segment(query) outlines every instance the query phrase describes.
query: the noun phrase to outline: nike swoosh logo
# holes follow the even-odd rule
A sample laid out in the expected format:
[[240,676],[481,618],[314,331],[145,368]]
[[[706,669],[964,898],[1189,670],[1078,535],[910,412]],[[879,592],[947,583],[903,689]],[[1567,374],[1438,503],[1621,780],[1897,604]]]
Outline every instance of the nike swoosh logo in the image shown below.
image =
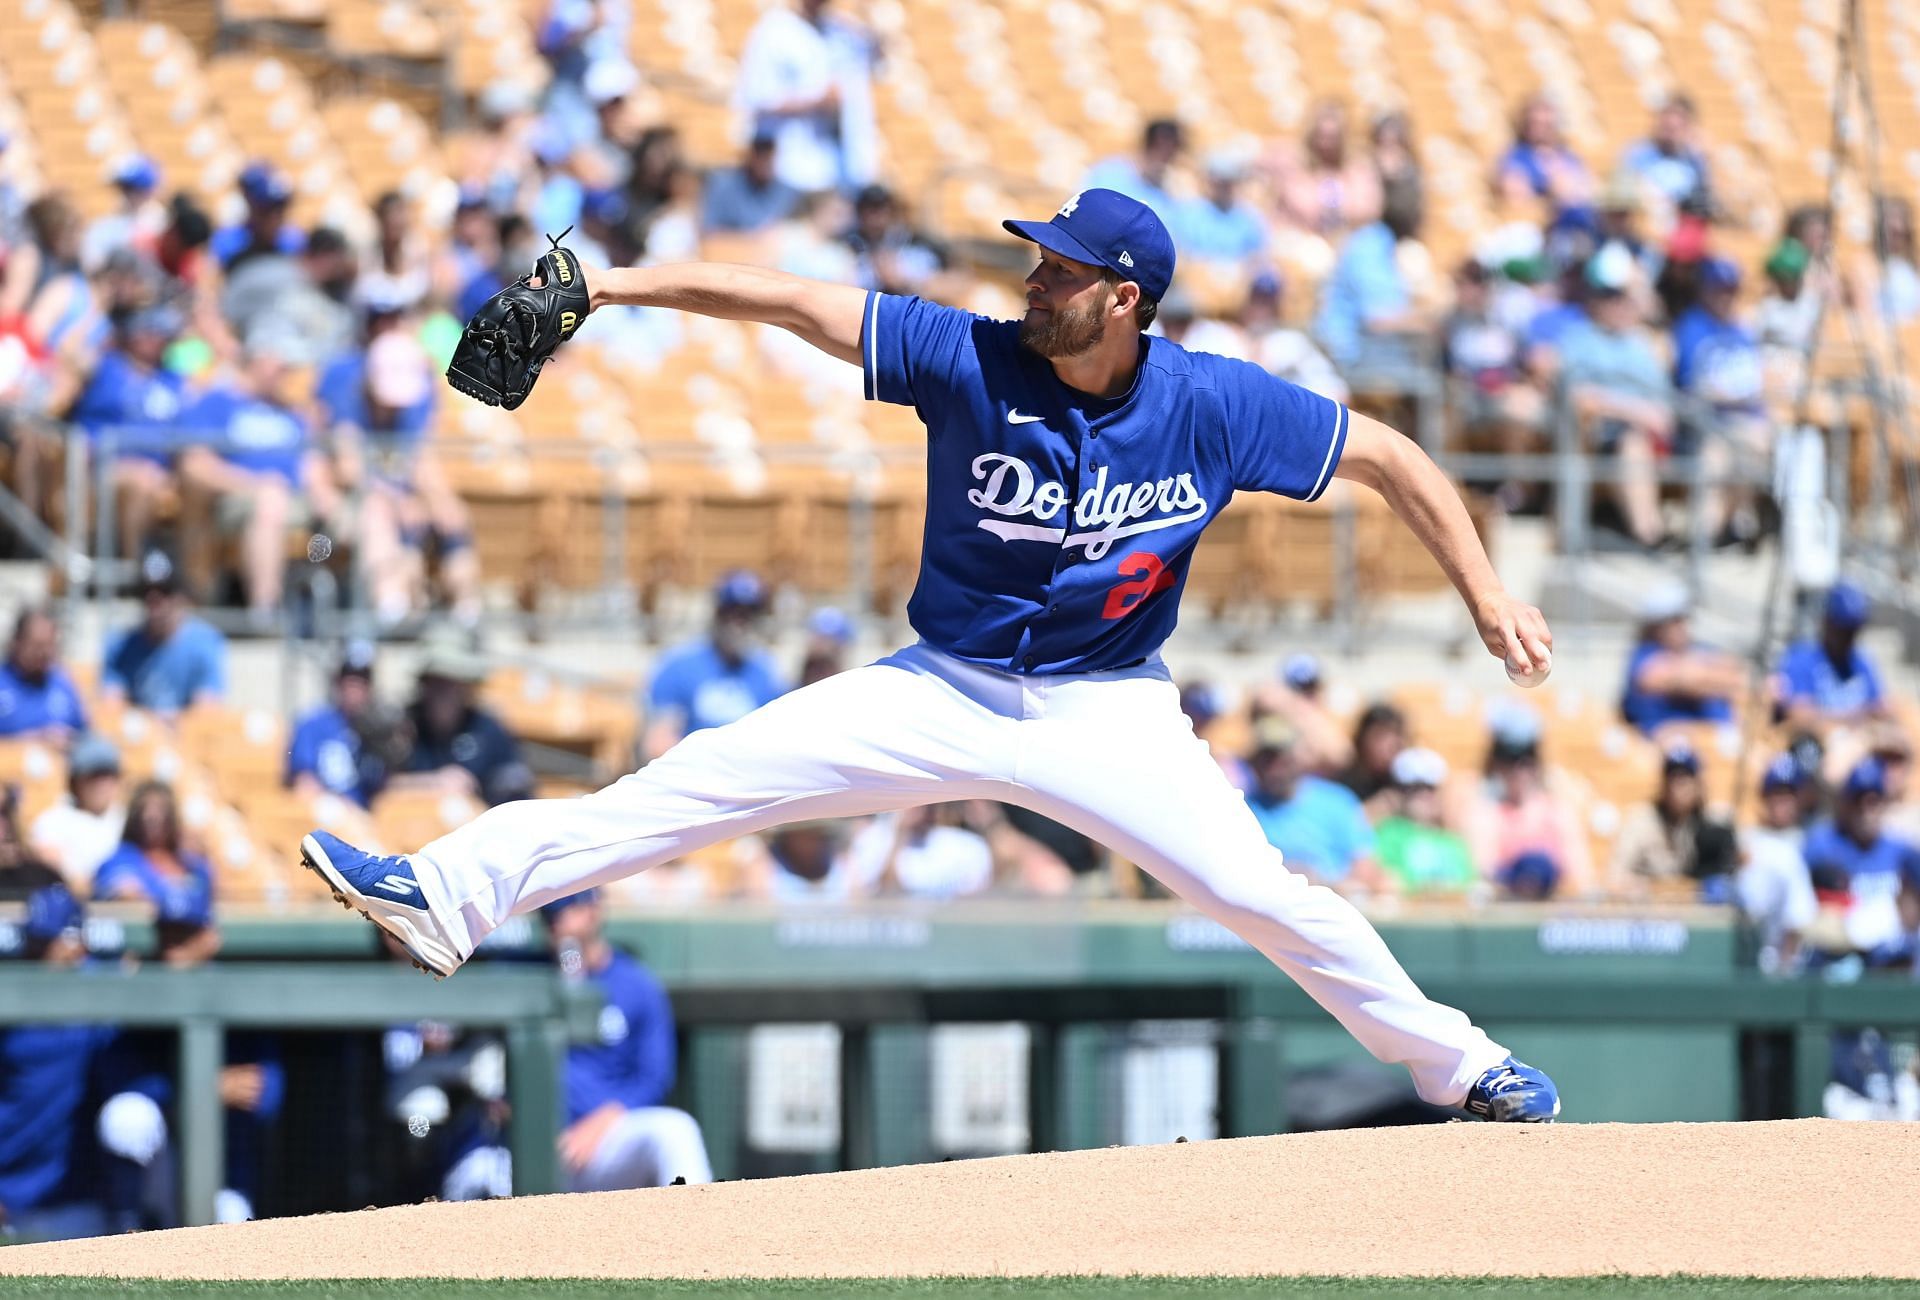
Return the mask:
[[1038,415],[1026,415],[1019,412],[1016,407],[1008,412],[1006,419],[1010,425],[1015,425],[1041,421],[1045,417]]

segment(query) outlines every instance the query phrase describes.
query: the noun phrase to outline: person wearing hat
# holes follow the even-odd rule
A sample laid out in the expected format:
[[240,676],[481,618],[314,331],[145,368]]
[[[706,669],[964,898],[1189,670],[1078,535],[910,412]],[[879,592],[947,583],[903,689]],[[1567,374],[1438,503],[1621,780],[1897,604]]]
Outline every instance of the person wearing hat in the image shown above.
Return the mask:
[[16,619],[4,664],[0,664],[0,737],[38,739],[65,749],[75,734],[87,730],[87,715],[77,687],[59,663],[60,631],[51,611],[43,606],[23,606]]
[[100,867],[116,852],[123,836],[126,815],[120,755],[113,743],[103,735],[81,735],[68,751],[67,795],[61,802],[41,812],[30,825],[28,838],[34,852],[61,873],[73,889],[87,894]]
[[[1469,437],[1505,454],[1532,452],[1541,446],[1545,406],[1541,391],[1528,373],[1523,340],[1515,322],[1496,310],[1493,273],[1478,258],[1468,258],[1455,270],[1453,306],[1441,324],[1442,364],[1448,375],[1453,406]],[[1496,486],[1494,496],[1510,512],[1530,503],[1539,494],[1529,485],[1511,479]]]
[[1240,271],[1266,251],[1269,237],[1266,223],[1254,207],[1240,198],[1240,188],[1247,178],[1250,160],[1243,151],[1222,149],[1209,154],[1204,167],[1205,193],[1176,205],[1169,224],[1180,253],[1227,271]]
[[[1740,319],[1738,309],[1741,275],[1738,265],[1725,257],[1710,257],[1700,261],[1696,275],[1700,298],[1673,323],[1675,386],[1703,403],[1713,416],[1706,428],[1683,426],[1682,433],[1711,476],[1726,473],[1736,453],[1751,464],[1768,464],[1772,453],[1772,433],[1765,406],[1765,364],[1756,338]],[[1756,541],[1759,527],[1754,490],[1749,488],[1708,490],[1701,500],[1710,535],[1733,541]]]
[[1858,956],[1870,967],[1901,967],[1913,961],[1916,925],[1920,923],[1920,849],[1888,833],[1884,822],[1891,794],[1885,767],[1871,755],[1858,761],[1835,793],[1832,816],[1813,825],[1806,833],[1804,855],[1822,916],[1809,936],[1810,959],[1815,968],[1847,956]]
[[1295,752],[1305,770],[1343,780],[1353,766],[1354,746],[1343,723],[1327,705],[1320,659],[1309,653],[1299,652],[1290,655],[1281,663],[1276,680],[1261,682],[1254,690],[1251,710],[1255,721],[1266,715],[1280,716],[1290,723],[1298,734]]
[[120,199],[118,209],[95,218],[86,228],[81,245],[81,263],[91,274],[100,270],[114,252],[125,249],[151,255],[168,223],[167,208],[154,197],[160,181],[159,169],[152,159],[143,155],[131,155],[121,160],[113,169],[109,178]]
[[1391,884],[1374,862],[1375,838],[1359,799],[1346,787],[1305,771],[1298,753],[1299,732],[1283,718],[1267,717],[1256,724],[1254,748],[1249,761],[1254,782],[1245,799],[1270,844],[1281,850],[1291,868],[1322,884],[1362,893],[1379,892]]
[[1178,205],[1173,193],[1173,169],[1187,149],[1186,131],[1178,119],[1160,118],[1149,121],[1143,128],[1139,148],[1135,153],[1107,158],[1095,164],[1081,182],[1083,191],[1099,189],[1117,193],[1149,208],[1162,222],[1170,220]]
[[1542,721],[1537,711],[1515,701],[1503,700],[1488,709],[1489,743],[1481,780],[1469,795],[1461,823],[1477,866],[1497,883],[1508,898],[1584,897],[1595,885],[1590,848],[1572,796],[1560,772],[1546,768],[1541,751]]
[[298,719],[290,741],[283,784],[308,798],[331,793],[367,807],[385,783],[388,765],[394,756],[391,746],[376,742],[392,729],[373,692],[375,649],[370,642],[352,642],[344,650],[338,664],[329,701]]
[[1888,716],[1890,711],[1880,670],[1859,643],[1859,635],[1871,620],[1871,601],[1857,585],[1840,580],[1827,591],[1818,637],[1797,640],[1784,650],[1776,673],[1786,723],[1790,726],[1820,729]]
[[186,378],[166,366],[165,353],[187,326],[183,314],[171,304],[158,303],[124,314],[116,323],[113,342],[103,353],[67,415],[97,449],[110,436],[117,444],[110,474],[114,494],[117,536],[124,558],[135,558],[146,548],[152,521],[162,499],[174,489],[172,462],[179,414],[189,400]]
[[247,208],[244,222],[215,231],[209,249],[229,276],[253,258],[276,254],[287,256],[299,254],[305,242],[304,233],[286,219],[294,191],[292,182],[272,163],[257,160],[241,170],[236,182]]
[[714,169],[707,178],[702,199],[701,226],[702,235],[749,235],[763,232],[792,216],[800,206],[801,193],[775,175],[775,140],[770,134],[756,134],[749,142],[741,162],[735,167]]
[[142,557],[139,573],[139,592],[143,610],[142,622],[109,638],[103,659],[100,689],[105,696],[123,698],[132,706],[172,717],[201,702],[218,702],[226,696],[227,642],[219,631],[193,613],[180,573],[169,556],[155,550]]
[[832,606],[820,606],[808,617],[806,640],[796,685],[805,686],[845,670],[848,666],[847,657],[855,636],[853,621],[839,608]]
[[1691,746],[1677,742],[1664,751],[1659,788],[1652,801],[1629,810],[1616,839],[1609,871],[1611,893],[1622,898],[1645,899],[1656,886],[1693,882],[1708,896],[1722,896],[1727,876],[1737,867],[1737,848],[1731,828],[1723,819],[1708,812],[1700,756]]
[[645,699],[648,722],[644,744],[648,760],[656,758],[689,734],[732,722],[784,694],[790,688],[762,642],[769,596],[760,577],[743,569],[725,575],[715,587],[713,620],[708,635],[665,653],[657,664]]
[[[109,1229],[94,1175],[92,1108],[109,1050],[120,1035],[114,1026],[95,1023],[21,1025],[0,1029],[0,1240],[49,1241],[100,1235]],[[63,884],[48,884],[27,896],[17,924],[21,958],[50,969],[73,970],[86,960],[83,907]]]
[[501,721],[477,702],[478,693],[488,674],[488,662],[474,647],[472,633],[448,623],[431,627],[423,637],[415,694],[404,715],[411,742],[398,769],[406,775],[393,781],[396,787],[443,789],[476,797],[490,805],[530,796],[534,777],[522,757],[519,742]]
[[1671,447],[1674,433],[1673,383],[1630,292],[1635,274],[1632,256],[1622,245],[1607,244],[1585,264],[1585,321],[1570,326],[1556,345],[1558,376],[1570,407],[1597,455],[1619,461],[1627,475],[1609,490],[1633,539],[1644,546],[1657,547],[1668,537],[1660,509],[1656,462]]
[[1649,136],[1629,145],[1620,158],[1620,174],[1631,178],[1659,198],[1663,206],[1672,212],[1689,203],[1711,207],[1710,171],[1705,157],[1698,144],[1698,114],[1694,99],[1683,91],[1670,95],[1657,109]]
[[1693,639],[1691,628],[1692,597],[1685,587],[1676,581],[1651,587],[1642,597],[1638,611],[1639,637],[1628,661],[1620,707],[1623,720],[1651,737],[1668,723],[1707,721],[1729,723],[1734,719],[1734,701],[1747,690],[1747,667],[1736,657]]
[[1253,275],[1236,321],[1246,338],[1247,357],[1271,375],[1337,402],[1346,402],[1351,392],[1345,380],[1308,331],[1285,322],[1286,281],[1278,272],[1268,269]]
[[288,530],[310,519],[328,520],[336,516],[342,502],[330,468],[319,452],[305,397],[314,358],[296,332],[260,327],[246,339],[243,373],[237,383],[220,383],[202,394],[179,418],[188,442],[179,460],[182,483],[192,494],[183,511],[203,534],[208,519],[219,533],[240,538],[241,568],[250,631],[266,632],[278,624],[285,574]]
[[870,185],[860,191],[854,202],[854,222],[843,238],[856,259],[857,273],[855,282],[866,288],[894,294],[922,293],[948,266],[945,252],[907,223],[899,198],[884,186]]
[[269,252],[249,257],[239,266],[226,272],[220,289],[219,308],[234,337],[245,342],[264,330],[282,330],[301,341],[315,363],[331,358],[357,338],[356,296],[360,270],[359,254],[343,232],[331,226],[315,226],[296,253]]
[[[1311,885],[1311,872],[1362,879],[1367,831],[1356,798],[1301,777],[1301,798],[1276,774],[1265,805],[1304,825],[1307,851],[1297,863],[1275,851],[1255,813],[1192,734],[1160,651],[1175,624],[1190,559],[1209,521],[1240,491],[1317,501],[1337,476],[1378,490],[1451,577],[1490,657],[1515,678],[1538,684],[1550,667],[1552,636],[1540,611],[1508,591],[1491,565],[1457,491],[1417,443],[1367,416],[1274,378],[1253,364],[1183,349],[1146,331],[1175,278],[1173,241],[1151,208],[1116,192],[1094,188],[1068,196],[1048,219],[1011,219],[1007,231],[1035,246],[1021,320],[994,321],[955,308],[752,267],[709,263],[581,270],[590,306],[647,306],[778,326],[842,363],[860,366],[868,398],[913,407],[927,427],[927,543],[908,615],[917,643],[744,712],[684,738],[633,776],[589,798],[496,807],[412,855],[374,855],[319,829],[302,838],[302,859],[348,905],[402,939],[422,966],[449,975],[508,917],[575,889],[637,873],[715,841],[801,819],[872,814],[939,799],[981,798],[1022,805],[1105,843],[1266,955],[1383,1061],[1405,1065],[1423,1099],[1498,1122],[1543,1122],[1559,1113],[1555,1086],[1454,1010],[1428,1000],[1346,898]],[[683,688],[667,696],[690,720],[695,700]]]
[[1445,759],[1430,749],[1414,747],[1401,750],[1394,758],[1391,770],[1390,811],[1377,826],[1375,855],[1381,867],[1401,894],[1460,895],[1472,889],[1480,879],[1465,838],[1445,825],[1442,792],[1450,775]]
[[666,991],[650,970],[606,938],[603,911],[596,891],[589,890],[550,902],[541,909],[551,949],[564,979],[591,984],[604,997],[594,1041],[570,1046],[563,1070],[564,1122],[558,1148],[570,1191],[605,1191],[712,1182],[713,1175],[699,1123],[687,1112],[663,1104],[673,1088],[677,1070],[676,1024]]
[[1747,922],[1754,928],[1762,942],[1757,964],[1768,974],[1790,974],[1797,970],[1802,933],[1814,922],[1818,909],[1804,853],[1804,832],[1801,825],[1801,789],[1807,779],[1794,755],[1784,752],[1769,762],[1761,777],[1758,821],[1740,835],[1741,863],[1734,880],[1734,898]]

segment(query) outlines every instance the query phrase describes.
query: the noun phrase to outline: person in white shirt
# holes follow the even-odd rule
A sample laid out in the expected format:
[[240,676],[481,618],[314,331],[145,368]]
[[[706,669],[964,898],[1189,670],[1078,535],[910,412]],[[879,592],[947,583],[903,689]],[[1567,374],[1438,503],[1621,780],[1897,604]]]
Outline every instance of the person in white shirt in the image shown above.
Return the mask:
[[76,741],[69,755],[69,796],[34,819],[29,830],[29,842],[34,853],[61,872],[77,895],[90,896],[92,880],[101,865],[121,846],[125,818],[120,756],[113,744],[103,737],[89,734]]
[[1801,934],[1816,918],[1818,905],[1802,849],[1800,791],[1807,778],[1792,754],[1782,754],[1769,765],[1762,779],[1760,823],[1742,834],[1743,862],[1735,878],[1735,897],[1743,913],[1758,932],[1761,940],[1759,966],[1768,973],[1791,973],[1797,966]]
[[847,144],[856,142],[863,169],[871,164],[872,105],[864,90],[864,72],[854,55],[861,44],[827,16],[828,0],[795,0],[792,7],[781,3],[769,8],[750,31],[739,62],[736,97],[739,108],[749,117],[752,135],[772,137],[776,145],[775,176],[802,193],[814,193],[872,179],[870,175],[849,176]]
[[848,852],[848,867],[860,891],[872,895],[902,894],[911,897],[943,900],[981,892],[993,882],[992,852],[985,837],[959,824],[960,804],[943,804],[912,808],[879,816],[855,837]]

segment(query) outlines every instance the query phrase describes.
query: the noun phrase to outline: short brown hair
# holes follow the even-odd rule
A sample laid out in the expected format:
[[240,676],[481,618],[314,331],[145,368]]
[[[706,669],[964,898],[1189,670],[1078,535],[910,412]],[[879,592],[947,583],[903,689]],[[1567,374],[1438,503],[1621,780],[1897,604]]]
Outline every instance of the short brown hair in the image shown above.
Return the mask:
[[[1159,309],[1159,302],[1145,293],[1143,288],[1136,309],[1136,319],[1140,329],[1144,332],[1153,322]],[[1128,279],[1109,267],[1102,267],[1102,281],[1111,287],[1119,285]]]

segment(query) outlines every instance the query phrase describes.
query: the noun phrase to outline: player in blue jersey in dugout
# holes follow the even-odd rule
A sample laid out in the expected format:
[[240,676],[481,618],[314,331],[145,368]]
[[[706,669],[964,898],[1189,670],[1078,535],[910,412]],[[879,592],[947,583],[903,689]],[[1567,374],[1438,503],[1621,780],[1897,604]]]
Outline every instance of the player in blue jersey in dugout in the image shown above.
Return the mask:
[[921,572],[907,611],[917,644],[788,693],[728,724],[697,731],[637,772],[584,799],[506,803],[409,856],[372,856],[320,831],[303,840],[303,857],[345,901],[400,938],[423,966],[450,975],[506,919],[725,839],[791,822],[981,797],[1024,806],[1111,846],[1274,961],[1381,1060],[1405,1065],[1425,1100],[1493,1120],[1542,1121],[1558,1115],[1559,1096],[1545,1074],[1519,1063],[1460,1012],[1427,999],[1348,900],[1290,870],[1188,722],[1162,655],[1198,537],[1236,491],[1265,491],[1311,502],[1338,476],[1378,490],[1432,552],[1469,607],[1486,647],[1518,681],[1544,678],[1552,639],[1540,612],[1504,589],[1453,487],[1417,446],[1385,426],[1243,362],[1191,351],[1144,332],[1173,281],[1174,245],[1152,209],[1112,190],[1090,189],[1071,196],[1048,221],[1008,221],[1009,232],[1037,246],[1023,320],[999,322],[924,301],[747,267],[696,263],[587,271],[592,306],[639,304],[780,326],[862,371],[868,399],[913,406],[926,427],[928,502]]

